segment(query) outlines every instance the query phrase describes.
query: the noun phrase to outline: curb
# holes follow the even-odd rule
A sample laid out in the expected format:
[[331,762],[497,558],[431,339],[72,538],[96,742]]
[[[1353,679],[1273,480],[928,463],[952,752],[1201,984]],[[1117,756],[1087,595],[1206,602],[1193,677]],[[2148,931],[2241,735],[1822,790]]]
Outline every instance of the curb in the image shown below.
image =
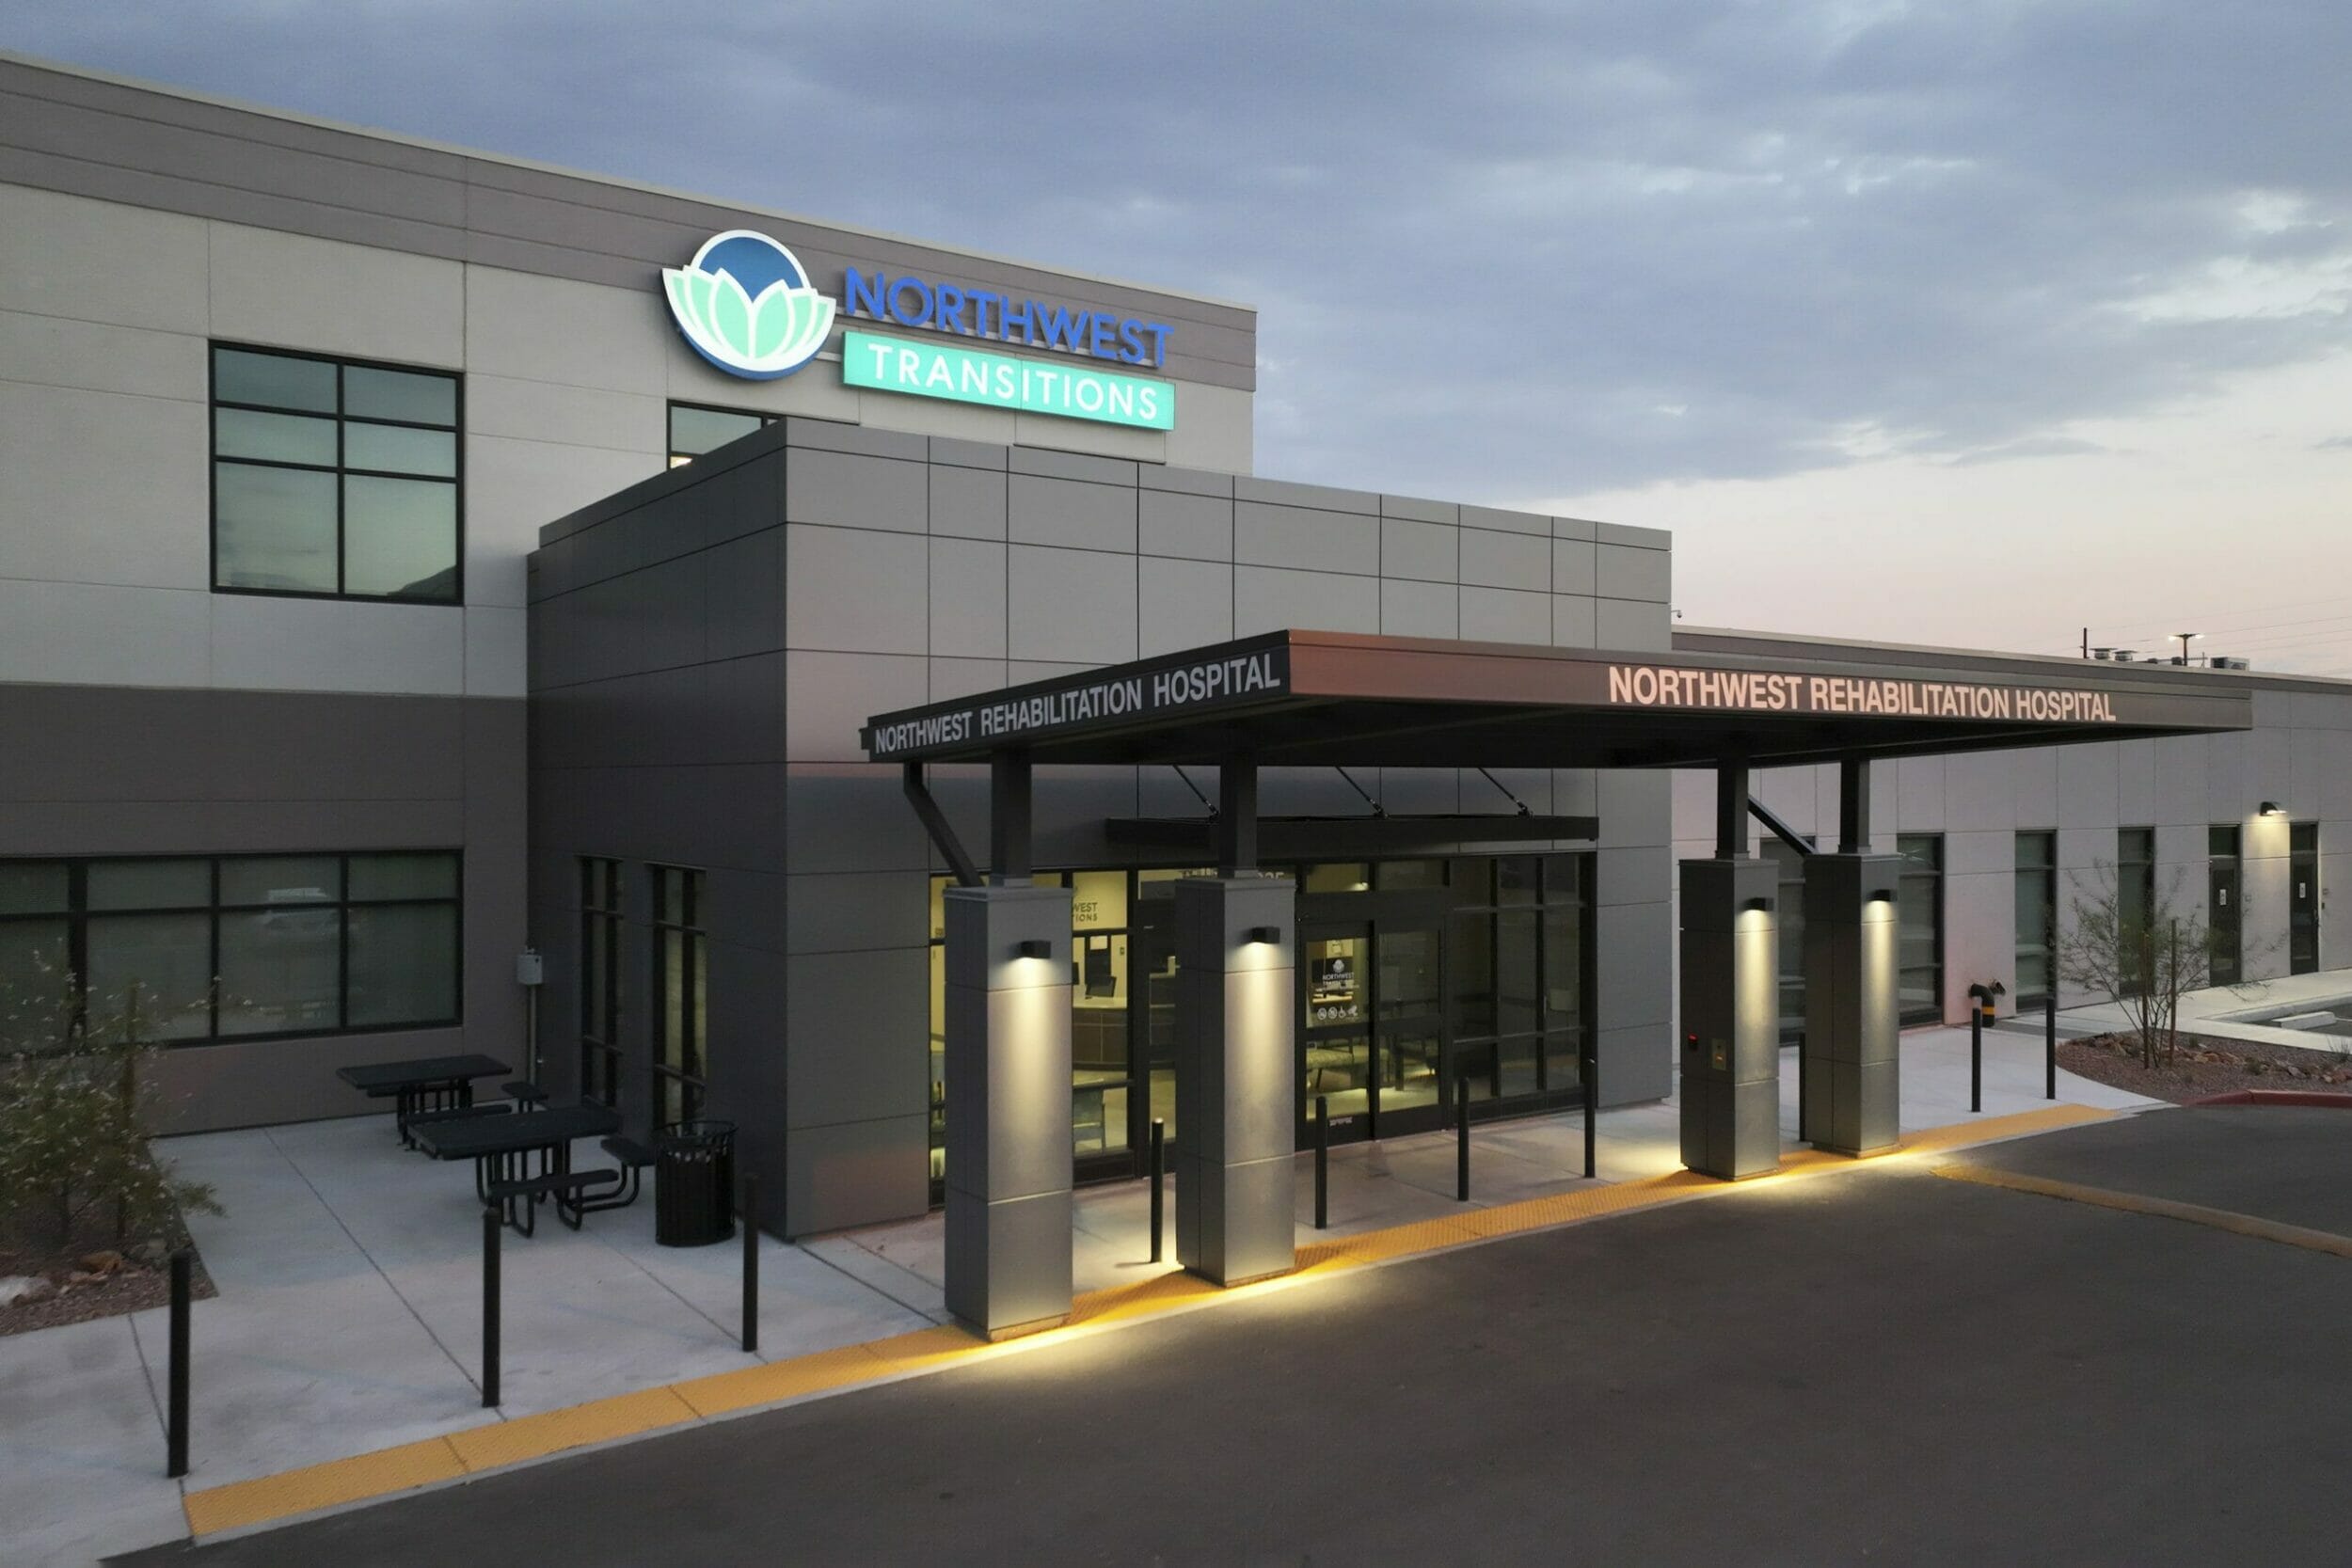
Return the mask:
[[2241,1105],[2304,1106],[2343,1109],[2352,1109],[2352,1093],[2297,1090],[2244,1089],[2184,1101],[2185,1107]]
[[2226,1210],[2134,1193],[2090,1186],[1989,1167],[1953,1164],[1934,1167],[1935,1176],[1973,1184],[2201,1226],[2230,1233],[2352,1259],[2352,1237]]
[[1801,1147],[1785,1155],[1779,1169],[1741,1182],[1720,1181],[1685,1171],[1593,1186],[1298,1244],[1295,1272],[1261,1282],[1221,1289],[1181,1270],[1077,1296],[1069,1324],[995,1345],[953,1325],[934,1327],[524,1416],[284,1472],[185,1492],[182,1506],[195,1540],[236,1534],[468,1480],[547,1458],[1012,1354],[1163,1315],[1244,1300],[1359,1268],[1431,1256],[1467,1245],[1800,1180],[1879,1167],[1904,1155],[1928,1155],[2104,1120],[2123,1114],[2068,1103],[1920,1130],[1885,1153],[1856,1159]]

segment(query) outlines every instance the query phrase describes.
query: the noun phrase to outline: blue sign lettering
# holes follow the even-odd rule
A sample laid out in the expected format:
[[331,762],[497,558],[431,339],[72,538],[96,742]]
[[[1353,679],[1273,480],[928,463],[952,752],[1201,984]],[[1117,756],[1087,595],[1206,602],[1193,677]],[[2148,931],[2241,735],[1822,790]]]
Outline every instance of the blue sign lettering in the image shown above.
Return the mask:
[[1169,325],[1005,296],[992,292],[933,282],[914,275],[866,274],[849,267],[842,294],[845,314],[1035,347],[1044,347],[1118,363],[1164,367],[1171,330]]

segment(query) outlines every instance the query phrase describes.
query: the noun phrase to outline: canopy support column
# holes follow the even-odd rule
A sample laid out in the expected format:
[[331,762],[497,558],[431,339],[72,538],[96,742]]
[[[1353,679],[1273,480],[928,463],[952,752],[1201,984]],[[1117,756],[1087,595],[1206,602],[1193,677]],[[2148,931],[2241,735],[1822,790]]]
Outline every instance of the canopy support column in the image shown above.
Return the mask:
[[1289,1272],[1295,1265],[1295,890],[1291,879],[1256,874],[1256,769],[1251,759],[1227,757],[1219,769],[1218,877],[1183,879],[1174,887],[1178,963],[1176,1196],[1178,1259],[1184,1268],[1224,1286]]
[[945,1065],[947,1135],[946,1152],[946,1305],[959,1322],[992,1339],[1057,1326],[1070,1315],[1073,1287],[1073,1158],[1071,1117],[1073,894],[1068,889],[1025,885],[950,887],[943,895],[946,927]]
[[1804,1127],[1817,1148],[1859,1156],[1894,1147],[1899,1140],[1899,907],[1901,858],[1870,853],[1868,763],[1865,758],[1848,755],[1840,764],[1840,852],[1813,856],[1805,862],[1805,1053]]
[[1780,1151],[1776,899],[1777,869],[1771,862],[1746,855],[1748,781],[1746,766],[1719,766],[1716,857],[1681,862],[1680,1011],[1683,1033],[1679,1084],[1682,1162],[1690,1170],[1727,1179],[1740,1179],[1777,1168]]

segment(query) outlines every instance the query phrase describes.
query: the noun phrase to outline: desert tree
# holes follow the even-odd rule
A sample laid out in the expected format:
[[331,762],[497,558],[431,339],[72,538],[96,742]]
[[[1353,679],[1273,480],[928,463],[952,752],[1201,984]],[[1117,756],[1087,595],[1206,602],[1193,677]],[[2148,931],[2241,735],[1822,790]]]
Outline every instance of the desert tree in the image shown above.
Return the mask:
[[2123,880],[2115,863],[2099,861],[2089,875],[2073,873],[2072,928],[2061,928],[2055,946],[2060,980],[2106,998],[2121,1008],[2139,1041],[2143,1066],[2154,1068],[2161,1051],[2168,1064],[2177,1053],[2180,997],[2211,983],[2214,938],[2201,911],[2182,897],[2183,872],[2136,887]]

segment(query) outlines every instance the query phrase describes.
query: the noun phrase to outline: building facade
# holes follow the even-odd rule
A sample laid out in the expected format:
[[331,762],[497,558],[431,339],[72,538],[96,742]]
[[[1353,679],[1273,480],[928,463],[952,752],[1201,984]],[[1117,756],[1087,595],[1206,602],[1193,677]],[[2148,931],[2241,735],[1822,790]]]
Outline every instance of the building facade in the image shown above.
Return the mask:
[[[2313,971],[2352,968],[2352,927],[2328,917],[2328,891],[2352,873],[2352,687],[2344,682],[2215,668],[2197,671],[2200,680],[2250,693],[2256,723],[2251,732],[1912,758],[1874,770],[1871,824],[1875,849],[1905,855],[1902,1003],[1906,1023],[1965,1022],[1972,984],[2001,984],[2000,1012],[2038,1008],[2055,987],[2061,1007],[2107,1000],[2060,977],[2053,952],[2080,927],[2080,905],[2121,897],[2125,908],[2167,911],[2215,932],[2214,983],[2254,983]],[[1954,666],[1992,656],[1752,632],[1677,627],[1677,649]],[[1839,828],[1835,768],[1768,770],[1757,775],[1756,796],[1800,836],[1830,844]],[[1751,844],[1783,864],[1783,1030],[1802,1017],[1802,909],[1796,853],[1758,823]],[[1712,778],[1678,773],[1674,812],[1677,856],[1712,852]],[[2036,660],[2059,673],[2085,667],[2076,659]]]
[[[163,1037],[166,1125],[194,1131],[367,1112],[336,1068],[476,1050],[645,1126],[704,1114],[737,1119],[793,1234],[904,1216],[934,1202],[948,1128],[940,1062],[944,862],[889,765],[868,762],[858,729],[869,715],[1284,628],[1592,649],[1857,656],[1851,646],[1674,628],[1671,540],[1641,528],[1257,478],[1251,467],[1256,316],[1248,308],[328,124],[20,59],[0,58],[0,982],[31,987],[61,958],[94,1007],[136,981]],[[1326,1097],[1345,1138],[1429,1127],[1465,1075],[1483,1116],[1660,1099],[1675,1087],[1674,859],[1712,849],[1711,799],[1659,771],[1419,768],[1266,769],[1266,860],[1299,887],[1298,1111]],[[1974,980],[2033,994],[2071,875],[2107,862],[2185,883],[2198,909],[2241,908],[2243,976],[2352,964],[2322,892],[2352,813],[2352,688],[2215,671],[2256,692],[2253,734],[1907,760],[1874,772],[1880,845],[1907,852],[1905,1004],[1918,1020],[1959,1018]],[[1034,863],[1073,894],[1072,1155],[1082,1179],[1134,1174],[1152,1120],[1172,1117],[1168,899],[1216,783],[1168,766],[1041,769]],[[761,291],[729,322],[703,260],[745,232],[793,259],[778,297],[830,302],[771,331]],[[1758,795],[1799,836],[1835,830],[1836,769],[1765,774]],[[985,840],[982,778],[942,765],[930,785],[966,842]]]

